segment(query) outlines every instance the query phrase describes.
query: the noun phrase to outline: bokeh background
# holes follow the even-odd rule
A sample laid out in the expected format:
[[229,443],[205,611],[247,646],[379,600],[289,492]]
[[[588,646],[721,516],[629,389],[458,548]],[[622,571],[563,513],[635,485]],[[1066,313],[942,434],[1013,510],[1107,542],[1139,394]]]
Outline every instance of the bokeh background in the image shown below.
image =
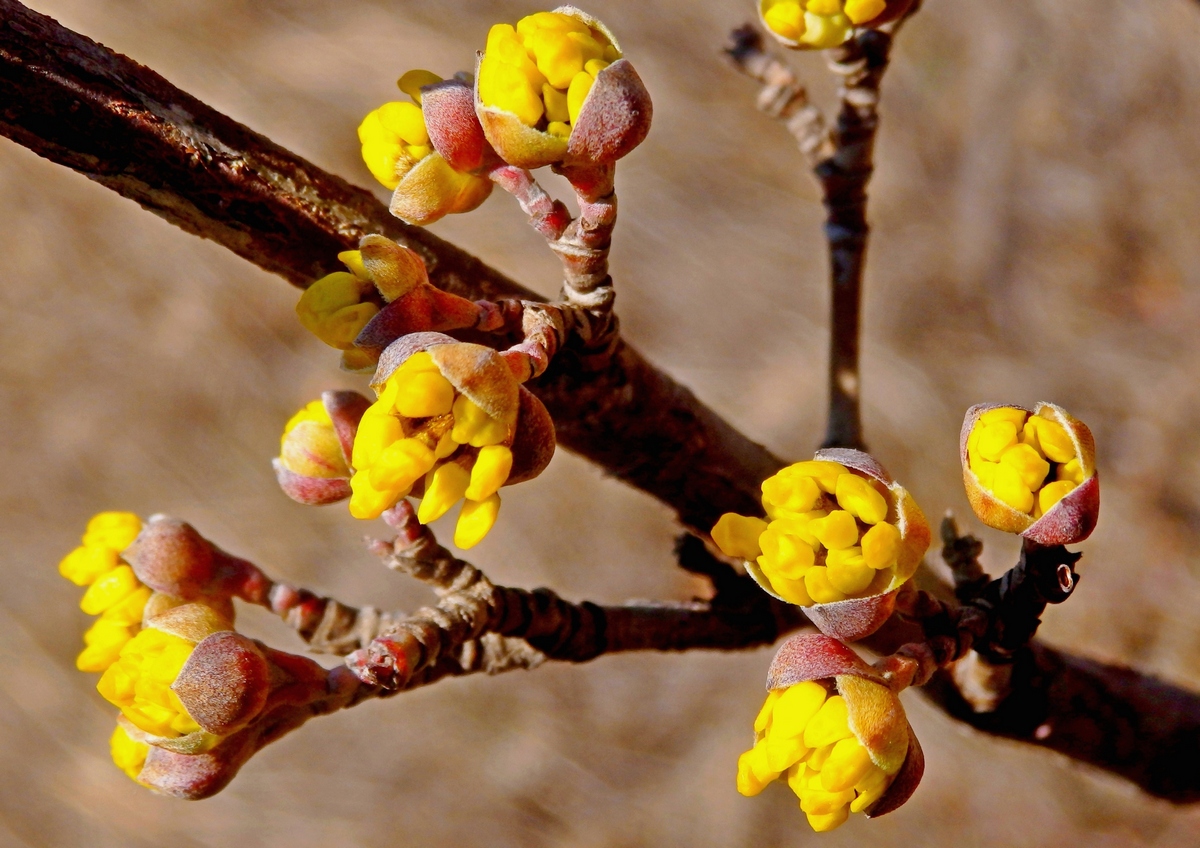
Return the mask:
[[[296,291],[217,246],[181,232],[100,186],[0,140],[1,339],[0,846],[633,846],[638,845],[1193,846],[1200,842],[1200,808],[1173,808],[1110,776],[1043,752],[974,734],[907,693],[906,703],[929,758],[921,790],[900,812],[816,838],[782,787],[747,800],[733,791],[734,759],[747,745],[771,652],[609,657],[584,666],[457,680],[317,721],[258,755],[224,794],[200,804],[154,798],[118,773],[106,754],[114,714],[72,664],[87,620],[55,565],[100,508],[172,513],[280,576],[355,603],[410,610],[429,600],[423,588],[383,569],[359,545],[368,528],[340,508],[304,509],[279,493],[269,465],[284,420],[323,388],[363,386],[293,319]],[[1054,644],[1200,688],[1200,333],[1200,4],[1192,0],[931,0],[901,36],[884,91],[865,317],[865,421],[870,445],[934,518],[950,507],[977,533],[960,485],[956,440],[963,410],[978,400],[1057,401],[1088,422],[1096,435],[1105,489],[1103,520],[1086,549],[1078,595],[1047,614],[1042,634]],[[754,86],[724,65],[719,50],[729,29],[753,15],[749,1],[612,0],[592,7],[617,33],[655,97],[654,131],[620,169],[621,218],[613,258],[623,328],[633,343],[745,431],[782,455],[803,458],[822,436],[826,293],[820,205],[786,131],[753,109]],[[353,131],[366,111],[395,96],[394,79],[411,66],[447,73],[470,66],[490,24],[535,11],[529,3],[292,0],[32,0],[36,9],[156,69],[182,88],[332,171],[368,185]],[[688,597],[698,588],[672,565],[669,512],[563,452],[539,481],[507,491],[501,523],[471,557],[497,581],[601,601]],[[476,213],[437,224],[435,230],[545,294],[556,291],[556,263],[508,198],[498,194]],[[241,618],[247,632],[296,651],[300,640],[255,609]],[[820,102],[833,96],[820,56],[795,58]],[[985,531],[987,564],[999,571],[1016,555],[1013,539]]]

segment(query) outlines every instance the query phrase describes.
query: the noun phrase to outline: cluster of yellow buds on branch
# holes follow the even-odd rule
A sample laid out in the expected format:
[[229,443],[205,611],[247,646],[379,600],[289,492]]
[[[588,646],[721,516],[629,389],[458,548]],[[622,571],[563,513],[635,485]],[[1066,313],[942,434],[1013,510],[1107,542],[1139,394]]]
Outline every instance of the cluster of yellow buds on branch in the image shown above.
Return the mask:
[[893,611],[897,591],[913,575],[931,539],[925,517],[909,493],[894,481],[872,457],[859,451],[834,449],[819,451],[813,460],[795,463],[762,482],[762,500],[767,519],[728,513],[712,529],[712,539],[726,555],[744,560],[748,571],[765,591],[782,600],[805,607],[810,619],[828,635],[851,641],[873,633]]
[[779,42],[792,49],[826,49],[840,46],[852,35],[856,27],[874,28],[895,20],[907,12],[912,4],[912,0],[758,0],[759,17],[768,30]]
[[960,442],[964,481],[974,512],[991,527],[1019,534],[1043,546],[1074,544],[1087,538],[1095,527],[1099,503],[1099,480],[1096,472],[1094,439],[1087,426],[1056,405],[1041,402],[1032,410],[1013,405],[980,404],[969,409],[964,420]]
[[632,151],[647,136],[652,116],[650,96],[629,61],[623,58],[616,39],[603,23],[577,8],[565,5],[550,12],[540,12],[519,20],[516,26],[498,23],[489,32],[485,51],[480,54],[476,83],[476,108],[487,139],[505,162],[521,168],[536,168],[551,164],[584,165],[610,164]]
[[818,634],[801,634],[786,641],[772,662],[768,675],[768,696],[754,724],[755,745],[738,760],[737,787],[741,795],[754,796],[775,780],[784,780],[797,797],[811,827],[818,832],[830,831],[845,822],[851,812],[875,817],[900,807],[914,792],[924,770],[923,755],[900,702],[885,678],[837,639]]

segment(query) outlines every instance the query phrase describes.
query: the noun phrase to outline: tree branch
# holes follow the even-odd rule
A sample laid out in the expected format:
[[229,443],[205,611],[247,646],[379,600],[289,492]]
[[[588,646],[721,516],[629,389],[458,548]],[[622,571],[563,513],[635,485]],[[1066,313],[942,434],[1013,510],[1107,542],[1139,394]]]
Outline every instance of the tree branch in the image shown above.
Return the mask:
[[[399,222],[372,194],[320,169],[182,92],[156,73],[69,30],[13,0],[0,0],[0,132],[48,159],[71,168],[133,200],[185,230],[220,243],[251,262],[302,287],[341,266],[335,254],[355,247],[362,236],[378,232],[416,250],[426,262],[434,285],[470,299],[541,298],[430,232]],[[758,513],[758,483],[783,463],[737,431],[625,343],[619,343],[611,355],[600,358],[569,347],[557,356],[549,371],[530,386],[545,403],[557,425],[560,443],[674,508],[683,524],[705,533],[723,512]]]
[[[12,0],[0,0],[0,132],[51,160],[75,169],[192,233],[213,239],[246,259],[301,286],[338,267],[335,253],[353,246],[367,233],[382,233],[419,251],[438,287],[475,299],[536,298],[519,285],[428,232],[401,224],[370,194],[332,176],[183,93],[151,71],[84,38]],[[602,363],[567,348],[534,387],[558,422],[560,442],[673,507],[685,524],[705,532],[722,512],[758,513],[758,484],[783,464],[734,429],[624,343]],[[1200,771],[1194,767],[1200,736],[1200,697],[1136,672],[1066,655],[1035,642],[1015,656],[1009,696],[994,713],[973,713],[948,674],[939,674],[927,691],[951,714],[990,733],[1046,746],[1122,775],[1153,793],[1177,802],[1200,799]],[[575,613],[564,614],[556,595],[524,592],[518,599],[521,609],[555,608],[561,632],[540,623],[513,632],[534,633],[552,658],[576,661],[618,650],[748,647],[768,643],[801,623],[795,608],[776,604],[689,542],[683,548],[684,563],[726,585],[709,604],[568,606],[594,618],[592,643],[579,639]],[[446,654],[409,681],[412,686],[468,671],[522,667],[505,636],[485,634]],[[295,616],[297,628],[336,652],[361,644],[371,627],[342,629],[334,624],[360,618],[327,602]],[[898,618],[869,643],[883,650],[917,628]],[[306,600],[279,595],[276,611],[286,615]],[[281,719],[279,733],[295,725]]]

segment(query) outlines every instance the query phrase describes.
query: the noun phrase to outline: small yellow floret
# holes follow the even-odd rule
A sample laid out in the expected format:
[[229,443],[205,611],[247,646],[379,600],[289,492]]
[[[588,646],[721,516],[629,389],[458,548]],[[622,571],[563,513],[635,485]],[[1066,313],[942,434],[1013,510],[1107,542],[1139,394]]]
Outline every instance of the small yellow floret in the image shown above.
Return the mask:
[[761,552],[759,539],[768,526],[761,518],[743,516],[732,513],[725,513],[718,521],[711,533],[714,543],[728,556],[749,560],[757,559]]
[[848,596],[857,594],[867,589],[875,578],[876,571],[866,564],[858,546],[845,549],[830,551],[827,560],[827,578],[834,588]]
[[508,436],[508,429],[503,423],[491,417],[465,395],[460,395],[453,404],[454,425],[451,437],[460,444],[468,444],[474,447],[482,447],[487,445],[498,444],[506,440]]
[[836,486],[838,477],[849,472],[846,468],[838,463],[821,460],[810,460],[794,463],[779,473],[783,474],[811,477],[815,479],[822,491],[831,494],[836,493]]
[[402,75],[397,82],[399,89],[420,105],[422,97],[421,87],[433,85],[442,81],[441,77],[427,70],[419,69],[413,69]]
[[775,33],[791,41],[799,41],[805,32],[804,13],[798,0],[783,0],[767,7],[763,13],[763,18],[767,26]]
[[1082,467],[1079,459],[1072,459],[1059,467],[1057,475],[1058,479],[1062,481],[1069,481],[1077,485],[1082,484],[1084,480]]
[[1025,444],[1016,444],[1005,450],[1000,460],[1000,464],[1011,468],[1016,471],[1020,478],[1022,485],[1035,492],[1045,479],[1050,469],[1049,465],[1032,446]]
[[811,531],[825,547],[832,550],[851,547],[859,540],[858,528],[853,515],[844,510],[833,510],[825,518],[813,520],[809,525]]
[[806,745],[812,748],[820,748],[853,736],[848,724],[848,712],[845,700],[838,694],[827,699],[806,726],[804,736]]
[[845,599],[846,595],[833,586],[828,576],[828,569],[823,566],[813,566],[804,573],[804,583],[808,594],[814,602],[819,604],[834,603]]
[[998,463],[995,470],[991,488],[997,498],[1019,511],[1029,512],[1033,509],[1034,499],[1031,489],[1025,485],[1019,472],[1010,466]]
[[103,575],[117,567],[119,560],[117,551],[111,548],[100,546],[80,546],[71,551],[59,564],[59,574],[79,586],[90,585]]
[[763,552],[760,561],[765,562],[764,571],[771,580],[777,575],[793,579],[802,578],[806,570],[814,565],[815,553],[811,545],[800,538],[771,525],[758,539]]
[[1047,483],[1038,493],[1038,506],[1041,513],[1047,512],[1064,497],[1077,487],[1075,483],[1064,480]]
[[980,456],[985,460],[993,462],[999,462],[1004,452],[1010,447],[1017,444],[1017,426],[1010,421],[1001,420],[993,423],[985,423],[981,422],[978,426],[980,430],[977,446]]
[[885,10],[887,5],[886,0],[845,0],[844,11],[849,20],[856,25],[861,25],[875,19]]
[[847,473],[838,477],[835,494],[839,504],[852,515],[867,524],[877,524],[886,518],[888,507],[886,500],[871,484],[868,480],[853,474]]
[[1057,463],[1066,463],[1076,458],[1075,447],[1069,435],[1064,428],[1054,421],[1034,415],[1029,421],[1037,421],[1037,433],[1040,446],[1048,459]]
[[508,447],[501,445],[489,445],[481,448],[470,473],[470,484],[463,494],[468,500],[483,501],[491,497],[506,481],[512,469],[513,459],[512,451]]
[[143,524],[137,514],[126,512],[102,512],[90,519],[82,539],[83,546],[97,546],[106,547],[118,552],[123,550],[135,540]]
[[864,562],[870,567],[877,570],[887,568],[896,564],[900,549],[901,533],[894,525],[885,522],[881,522],[867,530],[862,537],[861,546]]
[[470,484],[471,473],[457,463],[443,463],[429,472],[426,478],[425,489],[417,514],[419,521],[423,524],[431,523],[446,513],[458,500],[462,499]]
[[130,779],[137,781],[149,752],[150,746],[146,743],[133,740],[123,728],[118,725],[110,739],[110,750],[113,761]]
[[764,480],[761,486],[763,494],[762,502],[769,515],[773,516],[780,512],[801,513],[811,511],[819,501],[822,494],[816,480],[810,477],[779,473]]
[[130,567],[122,564],[98,578],[88,589],[81,600],[80,605],[81,610],[90,615],[99,615],[124,600],[143,586]]
[[482,502],[468,500],[464,500],[456,526],[454,537],[454,544],[461,549],[468,549],[479,543],[487,534],[495,523],[500,506],[500,498],[498,494],[494,494]]
[[432,451],[416,438],[405,438],[394,442],[383,450],[368,471],[371,486],[377,490],[397,490],[406,492],[433,467],[436,459]]
[[332,347],[343,350],[351,348],[355,339],[366,324],[379,310],[374,303],[362,300],[373,288],[372,284],[349,272],[334,272],[313,283],[302,295],[296,306],[296,313],[302,325],[321,340]]

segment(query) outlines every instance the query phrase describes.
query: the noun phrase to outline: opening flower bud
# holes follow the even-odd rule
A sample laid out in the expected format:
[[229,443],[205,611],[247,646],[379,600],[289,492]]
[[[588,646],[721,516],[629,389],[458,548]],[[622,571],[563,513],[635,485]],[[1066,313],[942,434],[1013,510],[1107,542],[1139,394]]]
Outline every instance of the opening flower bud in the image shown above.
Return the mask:
[[1042,545],[1070,544],[1085,539],[1095,526],[1099,505],[1099,490],[1093,437],[1088,427],[1054,404],[1040,403],[1032,410],[1016,406],[981,404],[969,409],[965,418],[960,443],[964,480],[971,506],[982,521],[995,528],[1020,534]]
[[535,476],[546,466],[553,448],[553,428],[541,403],[519,385],[502,358],[492,348],[459,342],[437,333],[418,333],[399,339],[384,352],[373,385],[379,398],[364,412],[353,448],[350,511],[357,518],[375,518],[408,494],[422,499],[417,518],[424,523],[438,519],[462,499],[455,537],[458,547],[470,548],[484,538],[495,522],[501,501],[496,491],[503,485]]
[[738,759],[737,790],[745,796],[754,796],[774,780],[784,780],[796,795],[811,827],[818,832],[828,831],[845,822],[851,812],[879,816],[903,804],[915,789],[923,772],[923,756],[897,696],[885,683],[881,675],[834,638],[815,634],[804,634],[788,640],[777,653],[768,676],[768,695],[754,723],[755,745]]
[[478,207],[489,195],[493,186],[487,178],[456,169],[434,148],[422,108],[422,87],[436,84],[441,79],[429,71],[415,70],[402,75],[398,85],[413,102],[389,102],[370,112],[357,129],[364,162],[380,184],[394,191],[391,207],[393,213],[410,224],[427,225],[448,214],[468,212]]
[[500,23],[492,27],[477,68],[476,103],[482,128],[489,142],[506,162],[522,168],[535,168],[560,162],[598,164],[615,162],[639,144],[649,130],[652,108],[648,92],[604,24],[575,7],[563,6],[551,12],[539,12],[522,19],[514,26]]
[[282,436],[280,456],[272,462],[279,485],[291,499],[307,505],[324,505],[345,499],[351,495],[349,461],[356,432],[363,414],[370,404],[369,400],[355,392],[324,392],[322,398],[309,403],[288,420]]
[[768,520],[731,514],[723,515],[711,532],[714,541],[725,554],[744,560],[748,571],[766,591],[785,601],[810,608],[810,617],[823,632],[850,640],[864,637],[879,627],[893,609],[895,591],[912,576],[931,538],[923,515],[907,491],[893,481],[871,457],[858,451],[833,450],[819,452],[815,460],[795,463],[762,482],[763,506]]
[[225,619],[201,604],[185,604],[155,617],[121,649],[118,659],[105,672],[96,686],[101,695],[120,709],[123,717],[151,743],[184,753],[199,753],[247,724],[263,709],[270,689],[270,672],[262,653],[252,641],[232,631]]

